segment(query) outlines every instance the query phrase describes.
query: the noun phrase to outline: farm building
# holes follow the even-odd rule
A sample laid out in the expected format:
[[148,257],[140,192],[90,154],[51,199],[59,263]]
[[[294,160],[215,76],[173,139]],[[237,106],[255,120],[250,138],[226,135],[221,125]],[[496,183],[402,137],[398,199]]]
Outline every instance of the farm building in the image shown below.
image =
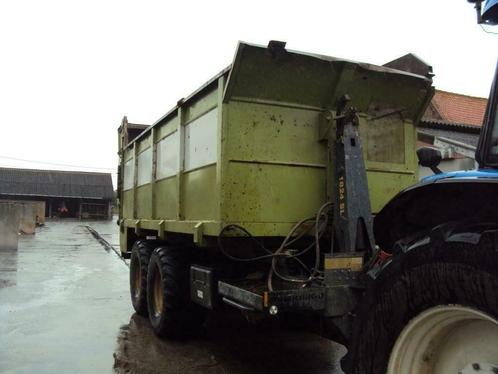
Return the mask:
[[103,173],[49,170],[41,170],[10,168],[0,168],[0,200],[18,200],[41,201],[45,203],[45,217],[76,218],[84,219],[93,218],[108,219],[112,218],[112,203],[114,192],[110,173]]
[[[477,97],[439,90],[436,90],[431,102],[421,120],[418,129],[418,147],[430,147],[440,149],[443,159],[439,166],[441,170],[447,172],[457,170],[468,170],[476,167],[475,152],[484,118],[487,102],[487,98]],[[408,54],[398,59],[388,62],[385,66],[425,76],[434,76],[432,66],[413,54]],[[421,166],[420,171],[420,178],[432,174],[432,170]]]

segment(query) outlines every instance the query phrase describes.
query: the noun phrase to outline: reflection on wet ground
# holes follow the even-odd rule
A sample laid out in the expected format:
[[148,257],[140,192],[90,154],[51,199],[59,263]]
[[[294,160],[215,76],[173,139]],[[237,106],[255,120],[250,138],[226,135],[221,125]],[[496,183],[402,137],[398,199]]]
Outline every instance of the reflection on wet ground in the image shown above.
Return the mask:
[[34,235],[20,238],[18,251],[0,252],[0,372],[17,373],[103,373],[107,372],[132,373],[341,373],[336,364],[344,352],[343,347],[312,334],[300,331],[285,331],[276,323],[262,323],[251,327],[239,314],[210,315],[204,333],[181,342],[162,341],[154,336],[146,319],[134,314],[129,300],[128,281],[128,269],[113,251],[105,251],[83,225],[89,224],[110,243],[117,247],[118,227],[114,221],[101,222],[59,221],[49,222]]
[[192,337],[185,341],[163,341],[154,336],[146,319],[135,314],[131,318],[129,324],[123,326],[119,335],[114,367],[116,372],[123,373],[249,373],[343,373],[338,367],[339,360],[345,353],[345,349],[340,345],[307,332],[299,331],[284,331],[277,322],[261,322],[257,325],[250,325],[238,314],[231,313],[217,316],[211,315],[208,321],[206,331],[197,337]]
[[17,277],[17,250],[7,250],[3,249],[5,250],[0,250],[0,275],[1,273],[0,282],[0,288],[15,286]]
[[[102,373],[112,371],[113,359],[112,354],[116,347],[116,336],[120,326],[127,322],[132,313],[128,293],[128,270],[114,253],[107,253],[79,221],[48,222],[33,235],[20,237],[18,252],[1,253],[0,277],[2,281],[0,285],[0,372],[19,373]],[[114,230],[117,226],[113,224],[108,230]]]

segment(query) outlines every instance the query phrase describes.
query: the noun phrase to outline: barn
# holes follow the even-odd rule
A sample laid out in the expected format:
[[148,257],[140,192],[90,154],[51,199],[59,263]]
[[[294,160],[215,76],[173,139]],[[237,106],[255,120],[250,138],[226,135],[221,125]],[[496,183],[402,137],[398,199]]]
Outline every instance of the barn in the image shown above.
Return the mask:
[[86,219],[112,219],[112,203],[114,195],[111,174],[107,173],[82,172],[78,171],[43,170],[11,168],[0,168],[0,200],[41,201],[45,203],[45,217],[73,218]]

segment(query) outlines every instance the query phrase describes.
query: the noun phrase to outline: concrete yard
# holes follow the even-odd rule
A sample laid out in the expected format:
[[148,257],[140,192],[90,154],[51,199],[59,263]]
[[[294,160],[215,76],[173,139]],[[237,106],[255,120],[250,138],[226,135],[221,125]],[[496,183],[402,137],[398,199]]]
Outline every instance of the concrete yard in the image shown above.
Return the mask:
[[34,235],[20,237],[18,251],[0,251],[0,373],[105,373],[109,372],[128,373],[342,373],[337,364],[346,351],[340,345],[303,331],[284,331],[278,323],[260,323],[252,327],[239,314],[208,316],[206,330],[195,337],[179,342],[162,341],[154,336],[146,319],[134,314],[129,297],[127,263],[112,251],[106,250],[88,231],[84,225],[90,225],[117,249],[118,231],[115,221],[91,222],[67,221],[50,221]]

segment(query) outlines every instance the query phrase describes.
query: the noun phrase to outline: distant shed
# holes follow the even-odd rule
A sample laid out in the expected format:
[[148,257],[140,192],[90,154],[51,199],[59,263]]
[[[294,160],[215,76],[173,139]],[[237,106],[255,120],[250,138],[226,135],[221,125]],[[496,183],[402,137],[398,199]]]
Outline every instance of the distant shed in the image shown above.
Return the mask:
[[112,202],[114,195],[111,173],[102,173],[50,170],[41,170],[10,168],[0,168],[0,200],[24,200],[45,201],[45,217],[92,218],[110,219],[112,215]]

